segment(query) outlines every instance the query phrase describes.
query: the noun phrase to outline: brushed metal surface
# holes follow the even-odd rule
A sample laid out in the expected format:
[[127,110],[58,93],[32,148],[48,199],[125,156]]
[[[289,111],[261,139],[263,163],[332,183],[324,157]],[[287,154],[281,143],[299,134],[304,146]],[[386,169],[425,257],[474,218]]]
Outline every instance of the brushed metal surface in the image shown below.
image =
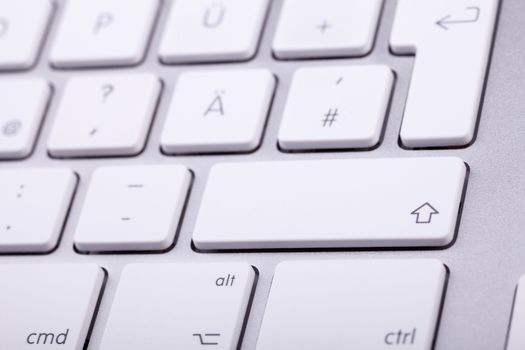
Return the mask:
[[[308,61],[277,61],[272,58],[271,45],[282,0],[273,0],[257,57],[246,63],[165,66],[158,63],[157,50],[171,0],[164,1],[146,60],[137,67],[122,69],[53,70],[48,61],[50,47],[61,15],[63,0],[57,0],[57,10],[39,64],[31,71],[6,74],[0,76],[36,75],[47,79],[54,85],[54,95],[34,153],[24,161],[0,162],[0,168],[66,165],[75,170],[80,176],[80,184],[60,246],[52,254],[39,256],[0,256],[0,263],[95,262],[105,267],[110,275],[88,349],[96,349],[102,335],[122,267],[129,262],[224,261],[246,261],[258,268],[260,276],[242,348],[254,350],[275,265],[280,261],[298,259],[346,259],[432,257],[442,260],[450,269],[450,278],[436,344],[436,350],[503,350],[512,306],[514,289],[520,276],[525,273],[525,211],[522,206],[525,198],[525,149],[523,140],[525,133],[525,36],[523,30],[524,0],[503,0],[491,67],[476,141],[469,148],[452,150],[411,151],[400,148],[397,141],[413,63],[413,57],[397,57],[390,54],[388,44],[396,1],[386,0],[376,44],[373,53],[363,58]],[[191,249],[191,235],[208,171],[213,164],[226,161],[386,157],[439,156],[452,155],[462,157],[470,166],[470,178],[458,238],[454,245],[444,250],[278,252],[259,253],[247,252],[217,254],[196,252]],[[159,254],[81,255],[73,250],[72,238],[93,169],[99,166],[122,164],[169,164],[184,164],[195,172],[195,181],[177,243],[171,251]],[[370,63],[388,64],[396,73],[397,77],[391,109],[382,144],[375,150],[360,152],[287,154],[278,151],[276,137],[292,73],[297,67],[352,64],[359,65]],[[240,67],[269,67],[278,77],[277,91],[262,145],[255,153],[244,155],[187,156],[164,156],[159,150],[160,135],[177,76],[183,71],[207,69],[231,69]],[[109,73],[113,71],[142,71],[157,73],[164,81],[164,90],[146,148],[139,156],[130,158],[60,160],[48,158],[46,145],[65,79],[73,74]]]

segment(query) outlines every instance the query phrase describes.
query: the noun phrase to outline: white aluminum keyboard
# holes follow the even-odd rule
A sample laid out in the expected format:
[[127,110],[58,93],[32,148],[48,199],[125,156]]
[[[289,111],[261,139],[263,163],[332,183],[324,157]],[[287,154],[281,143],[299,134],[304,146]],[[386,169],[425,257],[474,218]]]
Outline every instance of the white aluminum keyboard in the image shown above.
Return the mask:
[[[514,253],[524,245],[489,253],[495,236],[513,246],[497,228],[500,218],[490,203],[505,199],[492,186],[506,170],[492,151],[507,140],[490,138],[491,132],[498,133],[497,104],[488,92],[492,58],[498,57],[498,23],[523,15],[525,7],[517,0],[0,0],[0,350],[44,349],[85,350],[251,349],[256,350],[525,349],[525,276],[525,259]],[[517,236],[523,225],[508,230]]]

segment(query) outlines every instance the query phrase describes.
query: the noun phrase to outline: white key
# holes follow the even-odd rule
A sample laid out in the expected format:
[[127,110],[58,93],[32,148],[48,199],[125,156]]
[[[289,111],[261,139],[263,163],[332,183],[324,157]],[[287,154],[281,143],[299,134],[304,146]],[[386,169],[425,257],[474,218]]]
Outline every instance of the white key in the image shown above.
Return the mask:
[[295,73],[284,112],[278,138],[280,147],[286,150],[331,149],[342,148],[370,148],[376,146],[379,142],[384,123],[386,112],[389,104],[394,77],[392,72],[387,66],[359,66],[351,67],[347,66],[324,68],[302,68]]
[[405,147],[412,148],[465,146],[473,141],[492,42],[499,0],[479,0],[474,2],[453,0],[433,0],[429,1],[411,0],[399,0],[391,38],[391,50],[399,54],[416,54],[415,62],[400,135],[401,142]]
[[159,52],[160,58],[164,63],[226,61],[238,61],[247,60],[255,55],[265,18],[268,5],[268,0],[178,0],[173,2],[164,34],[160,44]]
[[159,5],[159,0],[69,0],[66,4],[54,43],[51,50],[50,57],[52,65],[59,68],[109,66],[123,66],[137,64],[143,59],[157,14]]
[[276,57],[283,59],[352,56],[361,56],[371,52],[382,6],[382,0],[285,0],[282,9],[273,44],[273,50]]
[[288,349],[315,350],[323,349],[340,350],[352,349],[371,350],[406,348],[417,350],[430,350],[432,347],[442,302],[447,274],[445,266],[437,260],[424,260],[377,260],[311,261],[283,262],[279,265],[274,277],[256,349],[261,350]]
[[511,325],[510,326],[506,350],[521,350],[525,348],[525,331],[524,333],[525,325],[525,276],[521,276],[516,292],[514,303],[514,309],[512,313]]
[[0,349],[49,349],[82,350],[89,334],[90,327],[105,278],[104,272],[99,266],[92,264],[62,265],[30,264],[20,264],[16,265],[0,264],[0,309],[2,313],[0,320]]
[[103,336],[100,350],[109,350],[121,349],[132,350],[157,349],[173,349],[196,350],[207,348],[222,350],[239,350],[238,344],[255,279],[254,269],[250,265],[239,263],[214,263],[212,264],[129,264],[123,271]]
[[42,79],[31,78],[27,79],[10,79],[0,80],[0,96],[2,96],[0,103],[0,159],[17,159],[26,157],[32,152],[51,93],[51,89],[48,83]]
[[193,235],[194,244],[199,249],[262,249],[299,248],[445,246],[453,241],[467,170],[462,160],[458,158],[442,158],[368,159],[243,163],[219,164],[212,168],[205,190]]
[[40,253],[49,252],[57,246],[64,223],[77,183],[77,177],[71,170],[64,168],[32,169],[18,169],[1,170],[0,173],[0,234],[0,253]]
[[149,129],[157,104],[161,89],[161,84],[158,78],[150,74],[137,73],[126,75],[79,76],[70,79],[65,86],[48,144],[48,150],[52,156],[61,157],[134,155],[140,152],[144,147]]
[[161,139],[161,145],[164,152],[169,153],[202,153],[251,151],[259,147],[275,86],[275,79],[271,72],[265,69],[252,69],[252,70],[201,72],[184,73],[180,76],[173,96]]
[[53,9],[51,1],[47,0],[0,0],[0,70],[27,69],[34,65],[46,34],[48,25]]
[[180,165],[161,165],[157,166],[147,166],[105,167],[96,170],[91,180],[74,238],[76,248],[81,251],[132,251],[163,250],[167,249],[173,244],[191,181],[191,174],[186,168]]

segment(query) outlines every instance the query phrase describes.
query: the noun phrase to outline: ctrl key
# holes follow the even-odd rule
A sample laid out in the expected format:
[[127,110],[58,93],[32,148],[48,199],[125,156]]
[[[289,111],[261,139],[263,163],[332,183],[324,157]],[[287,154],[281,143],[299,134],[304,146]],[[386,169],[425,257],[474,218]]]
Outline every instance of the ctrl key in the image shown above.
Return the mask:
[[444,265],[436,260],[356,260],[334,261],[297,261],[280,263],[273,280],[270,294],[256,350],[288,350],[292,349],[311,350],[325,349],[338,350],[356,349],[363,350],[396,349],[430,350],[433,345],[447,277],[447,271]]
[[30,264],[12,265],[0,265],[0,349],[12,350],[31,349],[47,349],[80,350],[84,348],[106,277],[103,269],[96,265],[91,264],[61,265]]

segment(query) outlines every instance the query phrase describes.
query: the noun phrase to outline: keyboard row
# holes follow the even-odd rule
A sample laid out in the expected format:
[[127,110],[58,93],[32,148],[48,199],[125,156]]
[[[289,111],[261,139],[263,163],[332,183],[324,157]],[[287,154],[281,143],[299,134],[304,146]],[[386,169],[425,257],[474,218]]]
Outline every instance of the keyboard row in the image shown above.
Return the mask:
[[[369,150],[378,146],[381,141],[394,84],[394,74],[388,67],[380,65],[363,66],[311,67],[298,69],[293,78],[284,110],[278,135],[278,147],[283,151]],[[230,153],[253,152],[261,144],[277,83],[276,77],[267,69],[240,69],[242,70],[198,71],[184,73],[179,76],[171,99],[159,146],[164,154],[182,154]],[[110,75],[80,75],[70,78],[64,86],[54,117],[52,128],[47,145],[49,155],[60,158],[79,157],[134,156],[144,149],[157,109],[163,86],[160,78],[148,73],[121,73]],[[50,101],[52,88],[47,82],[37,78],[9,78],[0,81],[0,94],[4,97],[0,103],[0,159],[21,159],[30,155],[34,147]],[[440,130],[452,134],[459,128],[473,136],[478,114],[465,115],[462,120],[440,126]],[[418,135],[424,135],[426,126],[421,126],[421,119],[413,120],[404,118],[400,135],[408,128]],[[429,142],[434,136],[427,135]]]
[[[250,306],[254,298],[258,275],[257,269],[245,263],[173,263],[169,264],[129,264],[121,272],[115,295],[110,302],[104,300],[104,288],[107,283],[116,284],[112,273],[94,264],[48,264],[0,265],[0,308],[2,312],[0,345],[1,349],[46,348],[73,350],[96,348],[102,350],[127,349],[196,349],[208,348],[234,350],[240,348],[245,327],[249,321]],[[256,350],[297,349],[307,350],[330,349],[379,349],[402,348],[431,350],[436,342],[441,311],[446,301],[445,297],[451,271],[438,260],[414,259],[410,260],[365,260],[289,261],[278,264],[274,275],[257,341]],[[524,349],[525,339],[522,328],[525,323],[525,276],[518,285],[506,350]],[[104,322],[96,321],[97,311],[102,299],[109,309]],[[101,336],[96,344],[88,344],[93,327]]]
[[[423,5],[418,0],[402,0],[398,2],[390,41],[391,52],[398,55],[417,54],[400,137],[402,145],[409,149],[466,146],[473,142],[492,44],[499,0],[480,0],[473,6],[465,6],[454,0],[430,0]],[[144,59],[162,3],[158,0],[143,0],[131,2],[127,0],[68,0],[60,11],[61,17],[50,51],[50,61],[54,68],[112,67],[138,64]],[[160,60],[165,63],[230,62],[250,59],[255,56],[270,2],[266,0],[179,0],[173,2],[158,50]],[[285,0],[282,5],[273,45],[274,56],[282,59],[363,56],[373,48],[383,0]],[[3,0],[0,5],[0,69],[18,69],[31,67],[35,62],[53,11],[51,0]],[[327,116],[323,126],[330,126],[340,112],[337,105],[324,106],[317,112]],[[292,149],[303,148],[301,135],[284,141]],[[98,101],[107,98],[114,92],[108,84],[97,92]],[[357,148],[374,143],[376,136],[369,129],[365,142],[358,142]],[[342,147],[337,139],[328,143],[333,147]],[[335,85],[344,76],[342,72],[335,80]],[[382,92],[382,85],[375,87]],[[367,89],[369,84],[361,82]],[[307,148],[316,146],[315,142]]]
[[[64,68],[126,66],[138,64],[144,57],[162,5],[160,0],[143,0],[131,2],[124,0],[68,0],[63,9],[62,15],[50,53],[50,60],[53,67]],[[173,1],[158,51],[161,62],[168,63],[243,61],[252,58],[256,53],[270,3],[268,0],[226,0],[220,1],[198,0],[180,0]],[[383,0],[356,0],[350,1],[332,0],[329,5],[317,0],[305,5],[303,1],[288,0],[282,10],[281,20],[274,44],[275,56],[282,58],[361,56],[367,54],[372,49]],[[2,49],[12,53],[0,58],[0,69],[28,69],[35,61],[53,11],[53,3],[49,0],[12,0],[1,2],[2,24],[0,33],[4,37]],[[27,6],[31,6],[33,10],[27,12]],[[320,18],[319,9],[324,13]]]
[[[393,73],[386,66],[374,66],[323,68],[304,68],[298,71],[290,91],[279,134],[279,147],[286,151],[341,149],[369,149],[379,144],[393,87]],[[179,77],[171,102],[160,143],[163,153],[170,154],[233,153],[254,151],[260,145],[276,86],[276,77],[267,69],[247,69],[224,71],[201,71],[185,73]],[[59,103],[47,148],[52,157],[134,156],[144,148],[155,114],[162,88],[161,80],[152,74],[136,73],[132,74],[75,76],[66,83]],[[0,80],[0,92],[4,98],[0,104],[0,159],[13,159],[27,157],[33,150],[52,90],[47,82],[35,78]]]
[[[169,6],[158,0],[143,0],[130,2],[126,0],[66,0],[59,12],[60,18],[50,52],[50,61],[53,67],[69,68],[127,66],[140,63],[144,58],[158,18],[163,6]],[[223,0],[219,1],[199,0],[177,0],[172,3],[158,50],[159,59],[164,63],[181,63],[242,61],[250,59],[256,54],[270,4],[270,0]],[[273,51],[276,58],[285,59],[364,56],[372,51],[384,0],[285,0],[282,5],[273,43]],[[53,0],[3,0],[0,4],[0,70],[29,69],[35,62],[55,11]],[[411,46],[421,45],[418,33],[406,33],[412,26],[428,33],[432,29],[449,30],[456,24],[453,18],[440,18],[447,11],[466,10],[453,2],[432,0],[423,8],[415,0],[404,0],[399,3],[392,41],[393,50],[398,53],[407,53]],[[488,21],[482,25],[490,32],[498,0],[483,0],[474,8],[467,8],[465,14],[459,12],[457,16],[466,15],[473,18],[471,22]],[[433,27],[429,27],[416,15],[431,18]],[[482,37],[484,41],[490,42],[490,38]]]
[[[427,158],[373,159],[231,163],[216,164],[210,171],[196,220],[191,230],[194,248],[199,251],[236,250],[410,247],[445,247],[453,243],[457,233],[468,177],[468,167],[459,157]],[[165,252],[175,245],[193,181],[201,181],[203,174],[195,174],[184,165],[121,166],[103,167],[94,170],[89,185],[68,168],[27,169],[19,168],[0,171],[0,253],[48,253],[58,245],[77,186],[87,188],[76,226],[72,227],[75,249],[81,253],[143,252]]]
[[[121,272],[115,296],[107,304],[109,315],[104,324],[95,322],[97,305],[101,302],[105,283],[118,283],[111,273],[94,264],[26,265],[0,264],[0,281],[5,288],[0,289],[1,329],[0,345],[1,349],[47,348],[73,350],[92,348],[103,350],[183,349],[187,350],[207,348],[239,350],[244,327],[249,320],[249,310],[257,280],[257,269],[245,263],[174,263],[170,264],[129,264]],[[448,277],[447,268],[438,260],[374,260],[320,261],[288,261],[280,264],[276,270],[257,343],[256,350],[297,349],[311,350],[326,349],[377,349],[399,347],[430,350],[434,340]],[[101,343],[85,348],[92,323],[102,336]]]

